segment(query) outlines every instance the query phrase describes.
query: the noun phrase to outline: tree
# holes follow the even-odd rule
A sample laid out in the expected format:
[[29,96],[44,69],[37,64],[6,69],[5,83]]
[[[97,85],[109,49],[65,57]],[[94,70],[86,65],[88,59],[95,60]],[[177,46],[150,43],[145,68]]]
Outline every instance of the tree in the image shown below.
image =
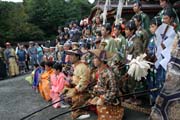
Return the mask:
[[83,16],[87,16],[90,12],[92,5],[88,3],[88,0],[71,0],[68,3],[63,0],[25,0],[24,4],[27,12],[29,16],[29,22],[38,26],[44,31],[47,37],[57,33],[58,26],[63,26],[68,22],[75,19],[80,20]]
[[42,40],[44,35],[43,31],[38,28],[39,27],[27,22],[28,18],[29,18],[27,14],[25,12],[23,4],[19,3],[7,2],[0,2],[0,13],[1,11],[0,18],[0,23],[1,41],[5,42],[6,41],[21,41],[38,40]]

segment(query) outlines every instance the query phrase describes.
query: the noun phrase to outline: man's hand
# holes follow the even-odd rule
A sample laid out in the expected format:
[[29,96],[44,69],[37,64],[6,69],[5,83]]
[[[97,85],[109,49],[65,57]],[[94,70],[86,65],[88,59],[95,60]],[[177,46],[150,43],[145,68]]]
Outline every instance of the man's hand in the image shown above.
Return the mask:
[[66,95],[67,97],[71,97],[75,95],[76,93],[76,92],[75,88],[70,88],[72,89],[69,89],[67,94]]

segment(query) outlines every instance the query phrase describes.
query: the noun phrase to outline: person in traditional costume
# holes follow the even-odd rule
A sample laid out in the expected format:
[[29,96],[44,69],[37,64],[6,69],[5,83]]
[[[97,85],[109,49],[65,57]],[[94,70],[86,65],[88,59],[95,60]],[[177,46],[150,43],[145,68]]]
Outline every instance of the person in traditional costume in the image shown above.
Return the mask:
[[172,46],[173,41],[176,34],[176,33],[173,26],[172,25],[173,20],[175,15],[171,8],[166,10],[165,12],[164,10],[163,21],[162,25],[159,26],[155,33],[156,33],[157,40],[156,44],[157,48],[156,56],[157,60],[156,60],[155,64],[157,71],[156,78],[159,87],[163,87],[164,81],[165,83],[166,75],[167,65],[170,59],[170,50]]
[[135,23],[137,28],[136,33],[137,37],[138,35],[142,41],[143,45],[143,51],[144,53],[146,49],[148,44],[149,40],[148,32],[143,28],[142,29],[142,25],[140,24],[142,24],[142,20],[140,15],[135,15],[134,18]]
[[127,43],[128,44],[127,47],[126,51],[127,53],[126,52],[127,56],[127,60],[129,60],[129,61],[134,58],[135,58],[141,54],[142,52],[143,54],[143,44],[141,40],[135,33],[135,32],[137,28],[135,24],[135,21],[134,20],[130,20],[129,23],[128,21],[125,27],[125,31]]
[[97,31],[101,31],[102,23],[102,21],[100,17],[100,14],[94,17],[94,22],[92,26],[92,33],[95,35]]
[[[81,62],[81,58],[82,52],[78,49],[74,50],[70,50],[66,51],[66,54],[70,55],[70,60],[73,66],[73,74],[71,78],[70,87],[64,88],[67,90],[66,97],[71,98],[72,105],[71,107],[72,109],[75,108],[79,107],[85,104],[87,100],[88,100],[90,96],[86,90],[88,85],[90,81],[90,71],[89,67],[85,63]],[[71,115],[72,119],[84,119],[90,117],[90,113],[89,115],[85,110],[81,109],[77,109],[79,110],[72,111]]]
[[142,21],[141,26],[142,28],[148,31],[149,29],[149,24],[150,20],[148,15],[144,13],[141,9],[142,8],[142,4],[141,4],[140,0],[136,0],[133,5],[133,10],[135,13],[136,14],[131,18],[133,19],[135,15],[139,15],[141,16],[141,23]]
[[169,1],[170,0],[160,0],[160,5],[162,8],[162,9],[157,15],[158,18],[159,16],[162,20],[163,22],[163,15],[166,10],[169,9],[173,11],[175,15],[174,18],[173,25],[176,31],[180,30],[180,28],[179,19],[175,9],[173,8]]
[[175,20],[174,22],[176,15],[177,14],[173,11],[174,10],[170,8],[166,8],[163,13],[162,20],[162,22],[172,26],[173,26],[175,30],[176,28],[176,26],[174,24]]
[[39,84],[39,80],[41,75],[44,71],[43,67],[40,66],[44,66],[45,62],[41,62],[39,66],[39,64],[34,64],[34,74],[33,78],[32,87],[36,92],[38,92]]
[[50,93],[50,77],[54,72],[52,68],[53,64],[53,62],[46,62],[45,65],[45,71],[42,75],[41,73],[39,84],[39,91],[41,95],[46,101],[50,101],[51,100]]
[[[151,20],[150,25],[150,31],[152,35],[152,36],[148,44],[146,52],[147,55],[146,60],[150,62],[155,63],[156,59],[157,59],[156,56],[157,48],[156,44],[157,40],[155,33],[155,32],[160,25],[162,24],[161,19],[160,17],[155,17]],[[160,86],[156,86],[158,85],[157,82],[159,81],[156,81],[156,71],[157,73],[155,66],[153,65],[151,65],[151,69],[149,70],[149,74],[148,72],[146,83],[147,82],[148,89],[158,88]],[[151,92],[150,95],[151,104],[154,104],[155,102],[155,100],[158,94],[157,90],[156,92]]]
[[90,101],[90,103],[96,105],[98,117],[98,120],[122,120],[123,118],[124,112],[124,108],[120,105],[120,101],[117,96],[119,96],[116,94],[119,94],[117,83],[115,79],[115,75],[107,64],[107,60],[112,57],[113,57],[113,54],[104,50],[98,49],[94,49],[96,50],[90,50],[89,52],[93,54],[94,56],[93,62],[95,67],[97,67],[96,77],[97,79],[97,84],[94,86],[93,93],[95,97]]
[[163,87],[161,91],[156,100],[155,106],[153,107],[150,115],[150,120],[177,120],[179,119],[180,111],[179,107],[180,105],[180,33],[178,33],[178,34],[175,38],[172,49],[171,50],[171,59],[168,65],[168,67],[166,75],[166,79]]
[[101,29],[102,39],[100,44],[101,48],[102,49],[106,50],[110,52],[117,52],[117,47],[116,43],[112,37],[111,36],[111,27],[110,23],[107,23],[101,27]]
[[[128,43],[126,51],[127,57],[127,63],[128,63],[133,59],[134,59],[138,56],[143,53],[143,44],[140,38],[135,34],[136,28],[135,22],[134,20],[130,20],[127,24],[126,22],[125,30],[126,38],[128,39],[126,39]],[[141,81],[137,81],[132,77],[128,77],[130,78],[126,81],[127,91],[125,92],[130,92],[130,93],[140,89],[140,88],[144,88],[143,87],[141,83]],[[135,98],[137,97],[130,97],[130,98],[126,100],[126,102],[135,104],[137,105],[141,103],[140,101]]]
[[121,33],[121,26],[119,25],[115,25],[114,30],[115,39],[114,39],[116,42],[117,47],[119,56],[121,61],[126,61],[126,52],[127,42],[125,38]]
[[[53,67],[54,71],[54,75],[53,73],[50,77],[51,82],[50,85],[51,87],[50,92],[50,96],[52,100],[52,103],[56,102],[60,100],[60,96],[59,96],[62,92],[64,88],[65,84],[68,84],[66,80],[65,81],[66,76],[65,75],[62,71],[62,64],[56,63],[55,64]],[[53,105],[54,108],[58,108],[61,107],[61,104],[59,104],[63,102],[60,102]]]
[[19,69],[17,63],[17,56],[14,49],[12,48],[10,43],[8,41],[6,44],[6,48],[4,52],[4,55],[7,66],[8,64],[9,72],[9,76],[12,76],[10,77],[14,76],[19,75]]

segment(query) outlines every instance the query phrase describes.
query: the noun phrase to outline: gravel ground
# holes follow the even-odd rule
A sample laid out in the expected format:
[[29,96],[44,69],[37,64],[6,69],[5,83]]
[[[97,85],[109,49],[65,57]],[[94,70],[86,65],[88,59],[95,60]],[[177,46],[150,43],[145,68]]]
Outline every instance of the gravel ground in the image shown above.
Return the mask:
[[[28,75],[24,75],[22,76],[21,76],[13,78],[0,81],[0,120],[19,120],[23,117],[42,107],[46,106],[52,103],[44,101],[38,93],[34,92],[28,82],[23,79]],[[55,109],[51,107],[49,107],[49,108],[34,115],[28,119],[26,120],[49,120],[49,118],[50,118],[68,110],[69,109]],[[148,118],[148,116],[142,113],[135,112],[127,109],[125,111],[125,115],[124,120],[147,120]],[[54,120],[71,120],[70,115],[71,114],[66,114]],[[97,118],[97,116],[95,114],[91,113],[91,117],[88,119],[85,120],[96,120]]]

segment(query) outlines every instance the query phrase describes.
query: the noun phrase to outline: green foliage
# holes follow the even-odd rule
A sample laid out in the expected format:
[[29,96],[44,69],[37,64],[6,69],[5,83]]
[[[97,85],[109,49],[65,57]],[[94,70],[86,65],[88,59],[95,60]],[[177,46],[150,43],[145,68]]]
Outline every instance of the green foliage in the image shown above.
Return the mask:
[[24,0],[24,2],[23,3],[19,3],[7,2],[0,1],[0,41],[21,41],[38,40],[42,40],[54,37],[57,33],[58,26],[65,26],[66,23],[76,19],[76,20],[80,20],[83,16],[88,16],[92,7],[92,5],[90,5],[87,1],[89,0],[68,0],[71,1],[67,3],[63,0]]
[[0,2],[0,38],[2,42],[9,41],[15,42],[18,41],[22,41],[37,40],[41,40],[45,39],[43,37],[44,34],[43,31],[38,28],[39,27],[27,22],[28,18],[29,18],[27,14],[25,12],[24,7],[21,3],[5,2]]
[[71,0],[68,3],[63,0],[25,0],[25,1],[24,5],[26,6],[26,10],[30,18],[29,19],[30,22],[34,24],[39,26],[46,34],[47,36],[51,36],[51,35],[56,33],[57,31],[58,26],[63,26],[68,22],[75,19],[80,20],[82,17],[90,15],[89,14],[92,6],[87,2],[89,0]]

